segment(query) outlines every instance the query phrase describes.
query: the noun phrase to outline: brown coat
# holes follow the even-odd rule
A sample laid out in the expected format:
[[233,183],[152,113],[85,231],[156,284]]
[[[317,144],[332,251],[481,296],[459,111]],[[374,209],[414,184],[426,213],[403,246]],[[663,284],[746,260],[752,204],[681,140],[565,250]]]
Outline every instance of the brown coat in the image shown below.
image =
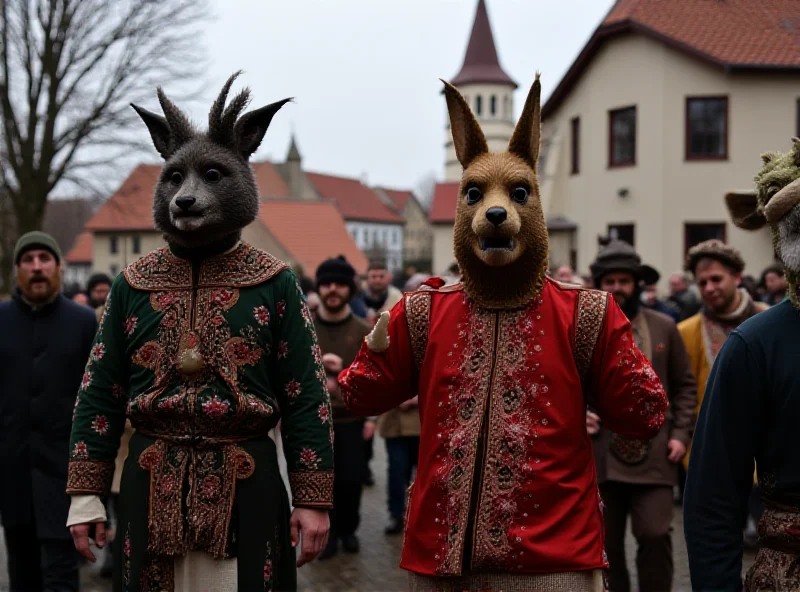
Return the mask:
[[392,438],[404,436],[420,436],[421,430],[419,411],[416,406],[406,410],[402,410],[398,408],[393,409],[388,412],[381,415],[378,419],[378,428],[380,436],[384,438]]
[[671,486],[677,484],[678,464],[668,461],[668,443],[669,439],[678,439],[688,447],[694,427],[696,410],[696,383],[691,369],[689,357],[675,322],[668,316],[642,307],[632,323],[637,344],[648,359],[665,388],[670,401],[670,407],[663,427],[651,441],[631,440],[619,437],[603,427],[594,439],[594,452],[597,466],[599,483],[610,480],[630,483]]

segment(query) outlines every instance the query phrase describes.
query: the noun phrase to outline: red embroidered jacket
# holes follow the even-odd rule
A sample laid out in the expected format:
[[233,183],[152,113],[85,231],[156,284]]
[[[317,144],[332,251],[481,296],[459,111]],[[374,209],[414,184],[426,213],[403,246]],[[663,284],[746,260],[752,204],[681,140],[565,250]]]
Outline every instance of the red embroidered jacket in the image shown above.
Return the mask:
[[540,296],[520,311],[489,311],[472,305],[460,285],[441,288],[441,280],[433,280],[427,290],[407,294],[391,311],[389,349],[376,354],[363,345],[353,364],[338,377],[347,406],[357,414],[374,415],[386,412],[418,392],[422,429],[417,477],[409,492],[401,567],[425,575],[460,575],[471,570],[540,573],[587,570],[606,567],[602,516],[590,439],[585,428],[586,403],[595,408],[609,429],[632,438],[652,438],[662,426],[669,401],[654,371],[635,345],[630,324],[613,299],[603,292],[565,287],[548,279]]

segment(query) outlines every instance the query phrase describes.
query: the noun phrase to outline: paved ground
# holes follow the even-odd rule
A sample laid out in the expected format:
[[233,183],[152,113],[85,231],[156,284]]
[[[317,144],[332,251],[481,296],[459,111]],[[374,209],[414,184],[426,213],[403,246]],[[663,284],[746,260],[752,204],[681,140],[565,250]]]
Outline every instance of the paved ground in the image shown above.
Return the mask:
[[[387,537],[383,534],[386,517],[385,502],[386,460],[382,441],[376,441],[373,469],[377,480],[376,486],[365,490],[362,506],[362,524],[359,531],[362,549],[359,555],[347,555],[342,553],[326,562],[315,562],[299,570],[299,589],[304,592],[339,592],[360,591],[391,592],[407,590],[406,573],[398,568],[401,540],[401,536]],[[686,552],[682,534],[682,517],[677,510],[673,534],[675,557],[675,591],[688,592],[692,589],[689,582]],[[90,566],[83,571],[83,592],[106,592],[110,590],[110,585],[96,576],[94,567]],[[0,541],[0,590],[8,590],[4,544]],[[634,544],[629,535],[628,554],[631,573],[636,573],[630,559],[634,556]],[[746,557],[746,568],[750,563],[753,557]]]

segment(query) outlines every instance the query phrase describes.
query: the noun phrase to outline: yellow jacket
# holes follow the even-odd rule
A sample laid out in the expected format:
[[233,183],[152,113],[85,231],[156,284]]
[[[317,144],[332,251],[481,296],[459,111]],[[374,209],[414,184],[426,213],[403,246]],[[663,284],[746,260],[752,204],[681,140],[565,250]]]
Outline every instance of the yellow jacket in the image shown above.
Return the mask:
[[[690,359],[690,364],[697,383],[697,416],[698,418],[711,368],[706,351],[702,328],[703,314],[701,312],[677,324],[678,328]],[[691,443],[683,460],[684,466],[688,471]],[[755,303],[756,309],[759,313],[769,307],[761,303]],[[753,483],[757,482],[755,474]]]

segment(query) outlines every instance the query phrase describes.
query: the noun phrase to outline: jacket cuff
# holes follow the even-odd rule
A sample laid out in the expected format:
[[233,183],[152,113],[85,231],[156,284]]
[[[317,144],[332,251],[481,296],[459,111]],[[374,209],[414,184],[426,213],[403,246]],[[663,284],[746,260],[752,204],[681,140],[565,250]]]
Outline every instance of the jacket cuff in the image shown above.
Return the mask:
[[289,481],[292,493],[292,506],[297,507],[328,509],[333,508],[333,484],[334,476],[332,471],[298,471],[289,473]]
[[691,436],[689,430],[683,429],[679,429],[673,428],[670,433],[669,438],[678,440],[682,442],[686,446],[688,446],[691,440]]
[[103,523],[107,521],[106,509],[99,496],[89,495],[76,495],[72,497],[66,525],[68,527],[79,524],[96,523]]
[[112,482],[115,469],[115,462],[79,460],[80,461],[70,461],[68,471],[67,486],[66,493],[72,495],[95,495],[103,497],[107,496]]

